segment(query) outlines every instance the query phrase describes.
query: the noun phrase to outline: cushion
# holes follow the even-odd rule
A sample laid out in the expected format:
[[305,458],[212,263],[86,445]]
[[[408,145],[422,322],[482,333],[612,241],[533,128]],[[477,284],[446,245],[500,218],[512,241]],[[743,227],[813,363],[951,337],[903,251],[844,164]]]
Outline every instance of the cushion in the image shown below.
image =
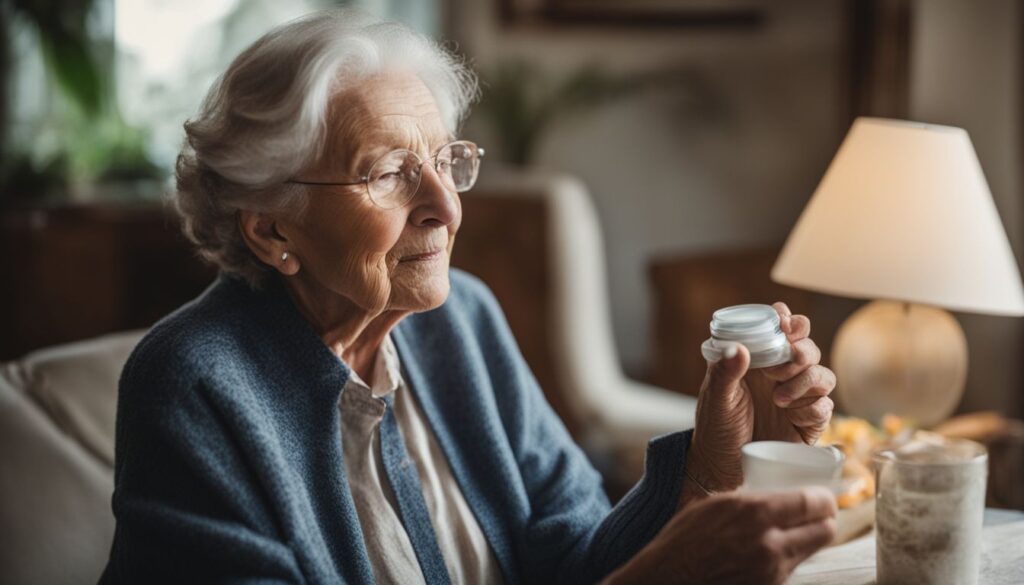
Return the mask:
[[0,548],[0,583],[95,584],[106,562],[113,537],[114,523],[110,502],[113,486],[113,471],[83,449],[79,443],[54,426],[48,415],[18,387],[11,384],[19,378],[9,363],[0,374],[0,523],[4,544]]
[[143,335],[145,331],[129,331],[44,349],[29,354],[19,361],[25,391],[46,413],[57,427],[78,442],[90,453],[112,469],[114,461],[114,440],[118,382],[121,370],[130,353]]

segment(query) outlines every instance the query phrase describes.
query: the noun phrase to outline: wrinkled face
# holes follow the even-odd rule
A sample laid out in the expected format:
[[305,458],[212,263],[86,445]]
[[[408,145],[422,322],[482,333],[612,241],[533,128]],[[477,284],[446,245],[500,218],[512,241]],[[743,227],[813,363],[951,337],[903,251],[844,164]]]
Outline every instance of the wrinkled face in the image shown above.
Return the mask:
[[444,125],[436,103],[428,88],[412,74],[386,74],[363,81],[358,87],[335,96],[332,100],[325,151],[319,162],[299,175],[303,181],[330,182],[353,182],[364,176],[377,158],[398,148],[416,152],[425,162],[418,191],[411,201],[395,209],[381,209],[369,199],[365,186],[309,186],[307,211],[289,227],[287,236],[302,266],[299,276],[344,297],[362,309],[375,313],[385,310],[425,311],[442,305],[449,292],[448,270],[449,257],[461,219],[461,204],[457,193],[445,187],[430,163],[426,162],[441,146],[455,139]]

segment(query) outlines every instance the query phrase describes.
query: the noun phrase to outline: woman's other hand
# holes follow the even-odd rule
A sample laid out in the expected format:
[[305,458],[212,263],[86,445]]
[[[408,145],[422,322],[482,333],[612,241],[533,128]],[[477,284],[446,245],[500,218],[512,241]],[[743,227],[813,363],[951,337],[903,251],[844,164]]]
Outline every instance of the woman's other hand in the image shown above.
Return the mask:
[[792,315],[785,303],[774,303],[774,307],[780,315],[780,326],[791,343],[792,357],[790,362],[769,368],[749,370],[750,354],[744,346],[737,344],[718,362],[710,363],[699,395],[694,436],[687,462],[688,471],[705,487],[713,491],[724,491],[739,487],[743,478],[740,460],[740,448],[752,440],[778,440],[814,444],[828,425],[834,405],[828,396],[836,382],[833,372],[819,364],[821,353],[814,341],[809,338],[810,322],[806,316]]
[[621,583],[697,584],[754,583],[769,585],[781,585],[801,562],[834,539],[836,506],[834,496],[825,488],[807,488],[797,491],[767,493],[733,492],[713,495],[684,509],[675,515],[649,545],[605,581],[605,585]]

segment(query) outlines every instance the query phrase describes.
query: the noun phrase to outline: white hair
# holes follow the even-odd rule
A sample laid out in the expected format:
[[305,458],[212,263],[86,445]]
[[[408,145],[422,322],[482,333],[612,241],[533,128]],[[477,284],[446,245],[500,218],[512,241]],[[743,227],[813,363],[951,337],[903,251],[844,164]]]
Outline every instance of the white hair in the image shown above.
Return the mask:
[[237,213],[239,209],[301,211],[305,201],[305,188],[284,183],[321,156],[326,141],[328,108],[331,97],[356,85],[362,79],[391,70],[410,71],[419,77],[432,93],[446,127],[455,135],[479,92],[476,77],[463,60],[430,39],[396,23],[377,20],[350,10],[331,10],[302,17],[271,30],[241,53],[211,87],[196,117],[185,123],[186,141],[176,163],[177,190],[173,197],[187,237],[197,246],[200,255],[224,271],[242,276],[256,287],[267,276],[267,267],[248,249],[238,228]]

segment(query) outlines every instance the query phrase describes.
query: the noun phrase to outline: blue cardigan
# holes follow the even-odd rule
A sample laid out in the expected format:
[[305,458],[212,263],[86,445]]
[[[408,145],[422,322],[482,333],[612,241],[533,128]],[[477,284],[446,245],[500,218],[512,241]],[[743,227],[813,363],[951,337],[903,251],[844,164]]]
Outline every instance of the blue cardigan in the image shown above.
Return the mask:
[[[350,371],[317,337],[279,282],[257,291],[238,280],[222,276],[203,294],[157,324],[132,353],[121,376],[117,414],[115,484],[112,505],[117,522],[113,546],[101,583],[374,583],[343,461],[337,403]],[[478,279],[452,269],[450,296],[441,308],[407,317],[392,332],[405,374],[468,502],[499,562],[506,583],[591,583],[601,579],[645,546],[673,514],[679,496],[690,433],[673,433],[649,442],[645,476],[618,505],[611,509],[597,474],[550,407],[518,350],[495,298]]]

